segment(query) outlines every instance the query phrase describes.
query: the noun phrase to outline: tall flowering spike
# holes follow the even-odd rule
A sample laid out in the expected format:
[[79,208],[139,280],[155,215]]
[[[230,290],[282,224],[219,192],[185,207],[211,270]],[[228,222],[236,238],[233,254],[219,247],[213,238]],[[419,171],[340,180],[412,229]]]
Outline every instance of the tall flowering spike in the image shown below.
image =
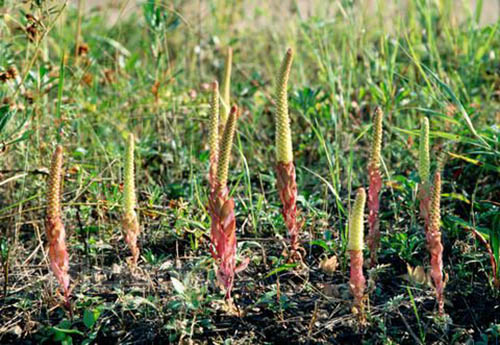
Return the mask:
[[219,155],[219,160],[217,166],[217,181],[220,187],[226,187],[227,183],[230,157],[233,140],[236,124],[237,114],[238,110],[237,106],[233,106],[227,121],[225,125],[224,131],[221,139]]
[[430,164],[429,141],[429,121],[427,117],[423,117],[421,121],[421,127],[419,149],[419,164],[418,166],[419,174],[422,184],[429,182],[430,170]]
[[277,181],[277,187],[283,207],[282,208],[282,214],[289,233],[290,241],[290,261],[301,259],[299,251],[299,233],[302,224],[297,219],[297,209],[296,205],[297,191],[295,168],[293,161],[293,155],[291,134],[290,121],[288,110],[287,91],[287,86],[293,58],[293,53],[292,49],[288,49],[282,63],[276,79],[275,104],[276,102],[275,121],[276,135]]
[[373,166],[375,168],[379,168],[380,164],[381,148],[382,142],[383,120],[383,112],[381,108],[377,107],[373,121],[373,129],[372,140],[371,153],[370,157],[369,166]]
[[135,188],[134,155],[135,148],[134,135],[130,133],[128,138],[125,156],[124,177],[124,207],[125,213],[130,213],[135,212],[136,202]]
[[223,106],[221,110],[221,126],[225,126],[226,121],[227,121],[230,110],[230,85],[232,65],[232,58],[233,52],[231,47],[228,47],[227,52],[225,63],[225,69],[223,78],[222,91]]
[[443,256],[443,247],[441,242],[440,219],[440,207],[441,185],[441,176],[439,172],[436,172],[434,176],[434,183],[432,191],[430,214],[430,221],[429,230],[427,233],[427,242],[431,258],[431,274],[434,284],[436,292],[436,297],[438,302],[439,314],[444,315],[444,294],[443,267],[442,254]]
[[379,196],[382,185],[380,170],[379,170],[381,150],[383,124],[382,126],[383,114],[381,108],[377,108],[375,114],[374,119],[372,143],[371,154],[368,167],[369,179],[368,201],[369,217],[368,215],[369,230],[369,234],[367,238],[367,242],[370,249],[371,261],[372,268],[377,263],[377,253],[380,243],[379,205]]
[[70,286],[70,277],[68,273],[69,267],[69,257],[65,241],[65,230],[61,214],[61,181],[63,158],[63,148],[59,145],[53,154],[49,177],[47,196],[47,206],[46,233],[49,244],[49,257],[51,269],[63,290],[66,304],[69,306]]
[[248,259],[243,262],[238,268],[236,265],[236,251],[237,247],[236,232],[236,224],[234,210],[234,202],[233,198],[229,197],[229,190],[227,186],[229,160],[236,124],[238,108],[233,106],[225,126],[224,133],[221,139],[221,142],[217,165],[217,177],[214,184],[210,184],[209,207],[208,207],[211,218],[211,239],[212,245],[211,249],[213,258],[218,262],[217,276],[218,284],[226,290],[226,299],[231,300],[231,293],[234,282],[234,277],[236,273],[244,269],[248,263]]
[[357,191],[355,200],[353,208],[351,212],[351,216],[349,222],[349,231],[348,250],[357,251],[363,250],[364,236],[364,226],[363,221],[364,215],[364,211],[366,199],[366,193],[364,188],[359,188]]
[[429,121],[427,117],[423,117],[421,121],[421,128],[419,150],[419,160],[418,169],[421,182],[418,193],[419,201],[420,215],[425,224],[425,232],[428,233],[430,212],[429,209],[431,199],[430,190],[430,183],[429,179],[430,173],[430,164],[429,141]]
[[364,313],[365,288],[366,280],[363,274],[363,236],[364,234],[363,219],[366,198],[366,194],[364,188],[359,188],[357,192],[349,223],[349,237],[348,248],[351,260],[350,267],[350,288],[354,298],[354,306],[353,310],[357,313],[361,322],[363,323],[365,318]]
[[140,252],[137,244],[137,240],[140,232],[140,228],[136,212],[135,213],[136,203],[135,183],[134,162],[134,135],[129,133],[125,156],[124,177],[124,213],[122,219],[122,224],[126,243],[127,243],[132,255],[131,262],[134,267],[137,263]]
[[209,170],[209,182],[212,187],[215,183],[216,174],[217,170],[219,135],[219,93],[217,80],[212,83],[212,92],[210,102],[209,130],[210,165]]
[[291,136],[290,121],[288,110],[287,89],[288,82],[293,56],[293,50],[289,48],[282,62],[276,81],[275,101],[276,103],[276,157],[278,162],[283,163],[289,163],[293,161],[292,142]]

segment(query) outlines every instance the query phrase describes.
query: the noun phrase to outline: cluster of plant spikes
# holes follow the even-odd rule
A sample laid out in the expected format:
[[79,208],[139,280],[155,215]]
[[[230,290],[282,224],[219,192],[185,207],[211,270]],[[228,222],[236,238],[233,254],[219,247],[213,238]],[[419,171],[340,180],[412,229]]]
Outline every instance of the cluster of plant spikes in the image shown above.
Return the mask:
[[[238,107],[232,106],[225,122],[220,114],[218,82],[214,81],[210,101],[209,133],[210,163],[208,178],[210,191],[208,208],[211,216],[211,254],[218,264],[217,275],[218,284],[225,290],[226,299],[230,301],[235,274],[247,267],[249,261],[248,257],[236,267],[236,253],[237,247],[234,202],[227,185],[231,152],[238,114]],[[301,259],[299,251],[299,231],[302,225],[297,219],[297,190],[287,98],[287,84],[294,52],[290,48],[284,58],[277,77],[275,98],[276,104],[276,136],[277,186],[283,206],[282,213],[290,235],[290,260]],[[419,193],[421,215],[425,222],[426,239],[431,258],[431,276],[434,283],[440,314],[444,313],[443,247],[441,243],[440,216],[441,175],[436,171],[432,188],[429,180],[430,172],[429,143],[429,121],[425,117],[422,121],[419,158],[419,171],[421,182]],[[49,246],[49,257],[52,270],[63,290],[66,303],[69,307],[70,284],[69,270],[69,259],[65,241],[65,232],[61,217],[61,176],[63,157],[63,149],[59,145],[53,155],[48,188],[46,229]],[[353,311],[358,315],[361,322],[365,320],[365,294],[366,280],[363,273],[364,210],[367,196],[364,188],[359,188],[349,220],[349,237],[348,248],[350,256],[350,288],[354,298]],[[377,108],[374,118],[372,146],[369,164],[368,221],[370,229],[367,240],[371,253],[371,265],[376,264],[376,253],[380,242],[379,219],[379,195],[381,188],[380,161],[382,137],[382,110]],[[137,243],[140,227],[135,210],[136,203],[134,167],[134,136],[130,133],[125,155],[124,178],[124,203],[123,228],[126,242],[132,253],[132,265],[137,265],[139,250]],[[224,98],[229,102],[229,82],[231,58],[231,50],[229,50],[226,66]]]
[[282,214],[289,233],[290,241],[290,260],[301,259],[299,251],[299,235],[302,224],[297,218],[297,208],[296,204],[297,196],[297,189],[295,167],[293,160],[293,154],[289,112],[288,108],[287,91],[287,86],[293,58],[293,53],[292,49],[288,49],[281,65],[276,81],[275,101],[276,105],[275,118],[276,156],[277,164],[276,168],[277,178],[277,187],[282,204]]
[[434,182],[432,186],[430,180],[430,163],[429,140],[429,122],[427,117],[424,117],[421,122],[421,128],[419,150],[419,163],[418,167],[421,183],[419,191],[420,213],[424,223],[425,233],[427,245],[430,255],[431,277],[432,277],[436,293],[436,297],[438,302],[438,310],[440,315],[444,315],[444,291],[443,268],[442,258],[443,252],[443,247],[441,242],[440,219],[441,174],[437,171],[434,176]]
[[123,231],[125,240],[132,254],[131,261],[132,268],[136,266],[140,253],[137,243],[138,237],[140,233],[140,227],[135,209],[136,205],[135,179],[134,166],[134,135],[129,133],[125,157],[123,190],[124,210],[122,221]]
[[64,225],[62,221],[61,202],[61,186],[62,178],[63,150],[62,146],[58,145],[53,155],[49,176],[47,196],[46,234],[49,246],[49,254],[50,266],[52,271],[59,283],[63,291],[66,306],[69,307],[70,289],[70,277],[68,272],[69,268],[69,257],[65,240],[66,235]]
[[230,111],[229,116],[225,124],[221,140],[218,140],[219,117],[218,94],[218,84],[214,81],[212,88],[209,133],[210,156],[209,183],[210,190],[209,197],[209,210],[211,217],[211,252],[218,265],[217,274],[217,279],[220,286],[225,289],[226,300],[231,301],[231,295],[235,274],[245,269],[250,259],[246,258],[240,266],[236,266],[236,252],[237,248],[236,231],[236,223],[234,211],[234,200],[229,195],[227,184],[231,151],[238,113],[238,108],[234,105]]
[[368,218],[369,230],[369,234],[367,238],[367,243],[370,250],[370,264],[373,268],[377,262],[377,252],[380,245],[380,235],[379,212],[379,196],[382,185],[382,181],[380,171],[380,160],[382,140],[382,126],[383,114],[382,109],[378,107],[375,112],[373,123],[373,131],[371,153],[368,168],[369,179],[368,200],[368,207],[369,213]]

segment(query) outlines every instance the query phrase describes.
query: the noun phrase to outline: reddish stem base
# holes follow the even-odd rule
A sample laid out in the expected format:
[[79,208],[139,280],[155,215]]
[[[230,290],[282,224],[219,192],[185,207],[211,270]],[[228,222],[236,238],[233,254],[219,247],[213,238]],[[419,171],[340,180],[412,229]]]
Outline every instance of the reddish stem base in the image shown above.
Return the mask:
[[369,233],[367,237],[367,243],[370,250],[370,266],[373,267],[377,264],[377,252],[380,246],[380,240],[381,234],[380,234],[379,211],[379,196],[382,185],[381,175],[377,167],[369,167],[369,181],[368,200],[367,204],[369,211],[368,221],[369,227]]
[[352,250],[349,251],[351,260],[350,265],[350,288],[354,298],[353,309],[358,314],[360,322],[363,323],[365,319],[364,311],[365,293],[366,280],[363,274],[363,255],[362,251],[356,251]]
[[285,163],[279,161],[276,168],[277,178],[277,187],[282,204],[282,214],[289,233],[290,243],[290,252],[289,261],[302,260],[299,247],[299,234],[302,223],[297,220],[297,209],[296,205],[297,195],[297,189],[295,169],[293,162]]

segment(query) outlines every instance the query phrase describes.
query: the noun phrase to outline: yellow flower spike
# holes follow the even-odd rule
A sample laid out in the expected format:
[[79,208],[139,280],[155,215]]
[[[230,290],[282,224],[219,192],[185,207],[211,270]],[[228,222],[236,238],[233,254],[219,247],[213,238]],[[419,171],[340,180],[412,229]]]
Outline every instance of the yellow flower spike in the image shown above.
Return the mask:
[[209,127],[209,137],[210,159],[210,164],[217,164],[218,156],[219,127],[219,95],[218,82],[214,81],[212,84],[212,93],[210,101]]
[[382,140],[383,113],[380,107],[377,107],[374,118],[373,123],[374,129],[373,127],[373,132],[371,152],[369,165],[374,168],[378,168],[380,165],[380,160]]
[[418,168],[421,181],[424,184],[429,182],[430,168],[429,140],[429,121],[427,117],[423,117],[421,121],[421,127],[419,149],[419,164]]
[[227,184],[229,164],[230,157],[234,134],[236,125],[237,115],[238,110],[237,106],[232,106],[228,119],[225,125],[224,131],[222,136],[219,154],[219,159],[217,167],[217,181],[219,185],[219,188],[225,188]]
[[232,61],[233,51],[231,47],[228,47],[227,52],[225,63],[225,68],[222,87],[222,95],[223,105],[221,110],[220,119],[221,125],[224,126],[227,120],[230,109],[230,83],[231,79]]
[[125,157],[124,176],[124,210],[125,214],[131,214],[135,213],[136,202],[135,187],[134,159],[134,135],[130,132],[128,139]]
[[440,225],[440,208],[441,186],[441,176],[439,172],[436,172],[434,179],[434,184],[432,190],[431,198],[430,213],[430,231],[435,232],[439,231]]
[[359,188],[356,194],[356,196],[349,223],[349,235],[348,250],[355,251],[360,251],[363,249],[364,233],[364,226],[363,222],[364,216],[364,211],[366,199],[366,193],[364,188]]
[[49,181],[47,207],[47,217],[52,219],[56,219],[61,217],[61,179],[63,159],[63,150],[62,146],[58,145],[53,155],[51,166],[49,174]]
[[134,152],[134,148],[135,144],[134,139],[134,135],[130,133],[128,139],[125,156],[124,177],[124,213],[122,219],[122,223],[125,241],[129,247],[132,254],[131,263],[133,267],[135,267],[139,258],[140,252],[137,242],[140,231],[140,227],[137,215],[135,211],[136,205],[135,179]]
[[292,142],[291,136],[290,121],[288,110],[287,87],[293,56],[293,50],[289,48],[282,62],[276,81],[275,99],[276,105],[276,157],[278,162],[289,163],[293,161]]

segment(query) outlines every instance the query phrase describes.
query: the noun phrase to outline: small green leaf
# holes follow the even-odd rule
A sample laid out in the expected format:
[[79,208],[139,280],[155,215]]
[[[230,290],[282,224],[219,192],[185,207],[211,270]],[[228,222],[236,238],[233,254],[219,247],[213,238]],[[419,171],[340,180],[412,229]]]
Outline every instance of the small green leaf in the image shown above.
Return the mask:
[[100,312],[96,309],[93,310],[87,309],[84,311],[83,318],[83,322],[85,326],[89,329],[91,329],[95,324],[100,315]]
[[266,275],[265,278],[267,278],[273,275],[283,271],[289,271],[296,267],[298,265],[295,263],[293,264],[285,264],[278,267],[273,270]]
[[175,290],[178,294],[184,294],[185,288],[185,286],[177,279],[173,277],[171,277],[171,281]]

